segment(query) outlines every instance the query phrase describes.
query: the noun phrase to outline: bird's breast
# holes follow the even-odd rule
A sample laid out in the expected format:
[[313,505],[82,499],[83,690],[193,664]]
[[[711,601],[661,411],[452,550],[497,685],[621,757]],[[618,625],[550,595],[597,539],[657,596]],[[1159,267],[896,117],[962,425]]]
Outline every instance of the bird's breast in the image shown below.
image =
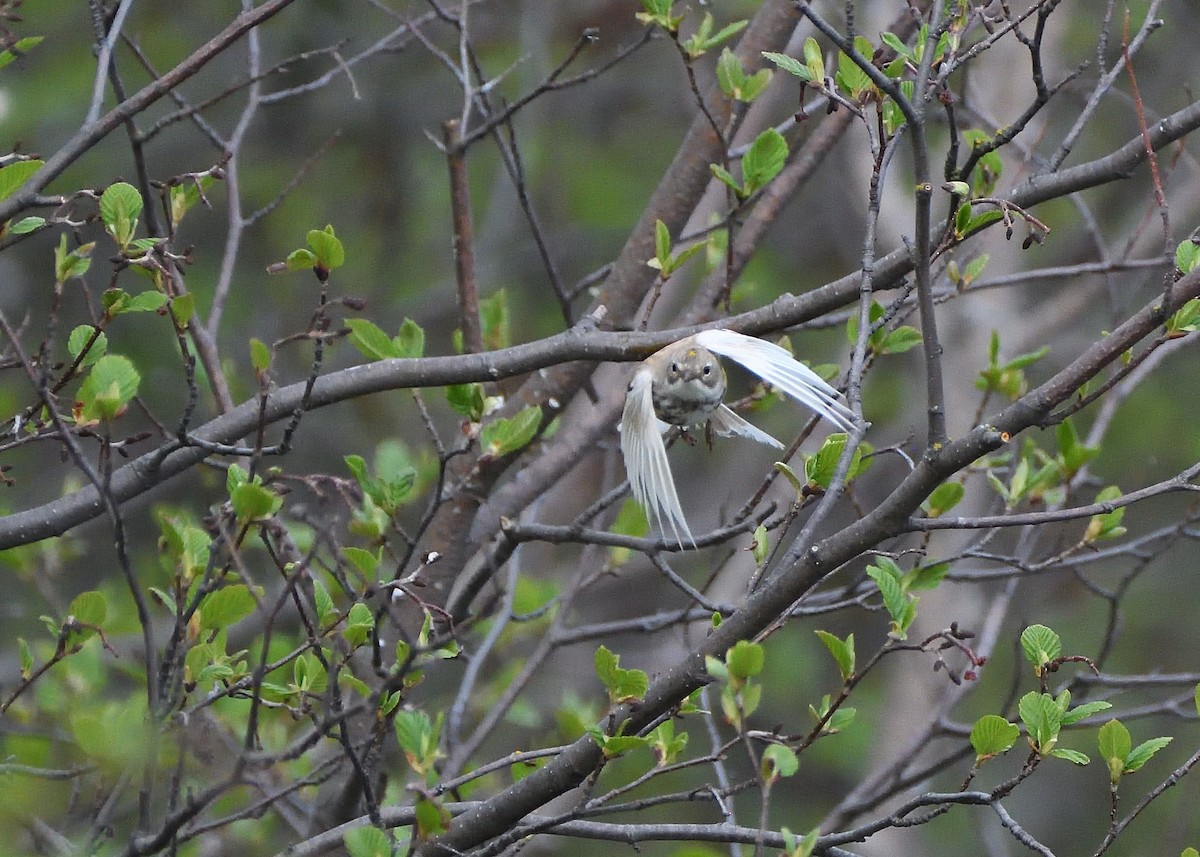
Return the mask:
[[664,421],[672,424],[686,427],[706,422],[721,402],[724,391],[698,377],[654,384],[652,388],[653,405],[657,416]]

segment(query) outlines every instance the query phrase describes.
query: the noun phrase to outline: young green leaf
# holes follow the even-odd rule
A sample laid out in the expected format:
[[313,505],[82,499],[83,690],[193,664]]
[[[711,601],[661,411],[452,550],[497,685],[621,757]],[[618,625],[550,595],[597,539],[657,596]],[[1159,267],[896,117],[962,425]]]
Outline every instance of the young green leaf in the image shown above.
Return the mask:
[[394,728],[398,743],[411,767],[416,773],[423,775],[432,770],[435,763],[441,755],[438,746],[443,720],[443,715],[440,711],[433,721],[424,711],[406,708],[397,713]]
[[1035,675],[1041,676],[1042,671],[1049,662],[1059,657],[1062,650],[1061,640],[1057,634],[1045,625],[1036,624],[1026,628],[1021,634],[1020,641],[1026,658],[1034,667]]
[[30,159],[11,163],[0,168],[0,200],[7,198],[14,193],[43,166],[44,161],[37,159]]
[[756,675],[762,671],[765,661],[765,651],[762,645],[741,639],[727,651],[725,660],[730,676],[735,680],[744,680]]
[[350,857],[392,857],[394,843],[389,834],[375,827],[368,825],[363,825],[352,829],[343,834],[343,843]]
[[954,508],[962,499],[965,493],[965,486],[959,482],[945,482],[938,486],[927,499],[923,505],[926,515],[931,518],[939,517]]
[[780,53],[763,51],[762,56],[782,70],[795,76],[807,83],[813,82],[814,78],[808,68],[797,59]]
[[348,341],[366,357],[371,360],[381,360],[399,356],[392,339],[370,320],[359,318],[348,318],[345,323],[350,330]]
[[785,164],[788,153],[788,146],[782,135],[773,128],[769,128],[758,135],[742,157],[743,186],[743,196],[749,196],[767,184],[779,174]]
[[843,681],[847,680],[854,674],[856,662],[854,639],[853,633],[849,634],[844,641],[831,633],[819,629],[814,631],[833,657],[838,666]]
[[245,584],[234,584],[217,590],[206,596],[200,603],[199,611],[201,628],[208,630],[221,630],[229,627],[252,614],[257,606],[254,597]]
[[[1108,513],[1102,513],[1092,516],[1084,533],[1083,540],[1084,544],[1090,544],[1096,541],[1120,537],[1126,533],[1127,529],[1120,525],[1127,507],[1119,507]],[[1096,495],[1095,503],[1103,503],[1112,501],[1120,497],[1122,492],[1118,486],[1107,486]]]
[[997,715],[985,715],[975,722],[970,734],[970,742],[976,753],[976,764],[1008,751],[1014,745],[1021,732],[1016,725]]
[[251,522],[263,520],[275,514],[282,507],[283,498],[259,481],[256,476],[256,480],[239,485],[230,495],[231,504],[238,519],[243,522]]
[[74,618],[80,624],[100,627],[107,617],[107,601],[105,596],[102,592],[93,590],[81,593],[74,598],[68,608],[68,615]]
[[597,650],[594,657],[594,663],[596,674],[608,693],[611,702],[615,704],[642,698],[648,688],[648,677],[644,671],[620,668],[620,657],[602,645]]
[[310,230],[307,235],[307,244],[316,261],[316,265],[327,272],[342,266],[345,260],[345,253],[343,245],[334,233],[332,225],[328,225],[322,230]]
[[67,246],[67,235],[63,233],[55,250],[55,272],[56,282],[63,283],[72,278],[81,277],[90,269],[90,256],[95,246],[94,242],[87,243],[68,251]]
[[83,324],[74,328],[69,336],[67,344],[68,351],[76,360],[83,356],[79,363],[79,368],[85,368],[92,365],[107,352],[107,336],[103,331],[89,324]]
[[91,424],[102,421],[110,421],[121,415],[136,394],[140,383],[140,376],[129,359],[119,355],[104,355],[97,360],[77,393],[74,410],[77,421],[83,424]]
[[9,48],[0,51],[0,70],[26,54],[43,41],[45,37],[41,36],[31,36],[19,39]]
[[799,760],[795,752],[789,747],[783,744],[770,744],[763,752],[761,760],[761,774],[764,781],[771,784],[780,778],[792,777],[797,771],[799,766]]
[[1062,711],[1054,698],[1047,694],[1030,691],[1019,701],[1018,711],[1022,721],[1025,725],[1031,746],[1035,752],[1042,756],[1050,755],[1057,741],[1062,723]]
[[351,608],[347,616],[347,623],[342,632],[343,636],[351,646],[356,648],[366,642],[374,627],[374,618],[370,608],[361,602],[356,602]]
[[271,350],[265,343],[256,338],[252,337],[249,344],[250,350],[251,364],[255,371],[259,373],[265,372],[269,369],[271,361]]
[[484,454],[497,458],[505,456],[520,450],[530,443],[535,436],[541,423],[542,415],[540,408],[531,405],[523,409],[510,418],[498,418],[485,425],[480,432],[480,444]]
[[[1191,238],[1180,243],[1176,248],[1175,257],[1176,267],[1181,274],[1185,275],[1191,272],[1200,262],[1200,245]],[[0,190],[0,200],[4,195]]]
[[143,200],[136,188],[126,182],[116,182],[108,187],[101,196],[99,206],[101,219],[106,229],[121,250],[127,249],[134,237],[139,217],[143,208]]
[[662,722],[646,736],[650,746],[656,757],[659,766],[673,764],[686,747],[688,739],[686,731],[676,735],[675,728],[675,721],[669,719]]

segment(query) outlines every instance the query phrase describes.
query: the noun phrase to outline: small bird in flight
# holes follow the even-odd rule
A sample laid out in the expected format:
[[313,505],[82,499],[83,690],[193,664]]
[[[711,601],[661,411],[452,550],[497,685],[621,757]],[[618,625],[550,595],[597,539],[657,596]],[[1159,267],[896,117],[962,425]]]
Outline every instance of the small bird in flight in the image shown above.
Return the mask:
[[781,449],[783,444],[737,415],[722,402],[726,389],[726,376],[717,354],[733,360],[847,432],[854,427],[854,415],[840,400],[840,393],[778,345],[726,329],[712,329],[684,338],[654,353],[639,366],[629,385],[621,425],[621,446],[633,495],[666,535],[665,519],[682,549],[685,540],[696,545],[681,509],[662,438],[666,423],[684,428],[706,424],[720,435],[739,435]]

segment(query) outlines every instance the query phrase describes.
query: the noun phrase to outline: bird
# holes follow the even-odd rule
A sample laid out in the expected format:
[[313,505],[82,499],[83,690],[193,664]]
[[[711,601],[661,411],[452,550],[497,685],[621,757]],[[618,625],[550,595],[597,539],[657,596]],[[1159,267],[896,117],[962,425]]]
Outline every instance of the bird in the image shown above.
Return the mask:
[[776,448],[784,448],[781,442],[740,417],[722,402],[728,381],[718,356],[729,358],[847,432],[855,428],[855,415],[840,399],[841,394],[781,346],[727,329],[709,329],[677,341],[652,354],[640,364],[629,383],[620,426],[620,443],[633,496],[649,515],[653,516],[665,538],[668,524],[681,550],[685,540],[696,546],[681,508],[661,434],[673,425],[685,429],[703,424],[719,435],[739,435]]

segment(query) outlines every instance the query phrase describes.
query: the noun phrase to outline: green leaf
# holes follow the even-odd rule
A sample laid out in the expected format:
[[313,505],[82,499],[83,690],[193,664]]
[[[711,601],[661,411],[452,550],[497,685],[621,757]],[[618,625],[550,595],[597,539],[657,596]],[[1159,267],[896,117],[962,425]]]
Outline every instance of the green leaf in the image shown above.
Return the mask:
[[[1083,541],[1086,545],[1096,541],[1119,537],[1125,534],[1126,528],[1120,525],[1127,507],[1118,507],[1111,512],[1103,513],[1092,516],[1083,536]],[[1103,503],[1112,501],[1120,497],[1122,492],[1118,486],[1107,486],[1096,495],[1095,503]]]
[[1100,712],[1111,708],[1112,704],[1105,701],[1094,701],[1082,704],[1063,713],[1061,720],[1063,726],[1070,725]]
[[747,197],[764,186],[777,176],[786,162],[788,151],[787,143],[781,134],[773,128],[769,128],[758,135],[742,157],[742,170],[744,182],[743,193]]
[[201,627],[207,630],[221,630],[229,627],[253,613],[256,607],[255,599],[245,584],[234,584],[217,590],[206,596],[201,602],[199,609]]
[[129,359],[119,355],[104,355],[95,362],[77,394],[75,404],[76,419],[81,423],[88,424],[100,421],[110,421],[121,415],[136,394],[140,383],[140,376]]
[[107,603],[105,595],[99,591],[87,591],[80,594],[73,599],[68,609],[68,615],[73,617],[78,622],[85,625],[100,626],[104,623],[107,615]]
[[764,667],[765,659],[765,651],[762,645],[741,639],[727,651],[725,660],[730,676],[735,679],[744,680],[760,673]]
[[172,298],[170,308],[171,314],[177,328],[181,330],[186,329],[191,319],[195,309],[195,299],[193,294],[189,292]]
[[332,598],[327,588],[319,579],[314,578],[312,582],[313,592],[313,601],[317,614],[319,625],[326,626],[335,616],[337,612]]
[[95,245],[93,241],[67,251],[67,236],[63,232],[55,251],[55,274],[57,282],[64,283],[69,279],[83,276],[90,267],[90,257]]
[[[1175,259],[1176,266],[1180,273],[1185,275],[1191,272],[1200,262],[1200,246],[1194,241],[1189,239],[1180,243],[1176,248]],[[0,200],[4,195],[0,188]]]
[[122,308],[120,314],[135,312],[154,312],[165,306],[168,301],[167,295],[156,291],[146,291],[131,297]]
[[36,159],[19,161],[0,167],[0,200],[5,199],[13,194],[31,178],[43,165],[44,161]]
[[806,82],[813,82],[814,78],[808,68],[798,60],[784,54],[773,52],[762,52],[762,56],[782,70],[795,76]]
[[332,225],[327,225],[324,230],[310,230],[307,234],[307,244],[316,260],[316,264],[328,271],[343,266],[345,259],[345,253],[342,243],[335,235]]
[[1090,763],[1089,757],[1081,752],[1064,748],[1055,748],[1048,755],[1071,762],[1079,766],[1084,766]]
[[1134,773],[1138,770],[1161,749],[1168,745],[1173,739],[1169,736],[1165,736],[1147,740],[1131,750],[1127,756],[1125,762],[1124,771],[1128,774]]
[[1062,650],[1061,640],[1057,634],[1045,625],[1036,624],[1026,628],[1021,635],[1020,640],[1026,659],[1034,666],[1035,674],[1040,676],[1045,666],[1051,661],[1059,657]]
[[976,753],[977,763],[1006,752],[1013,746],[1020,734],[1019,728],[999,715],[985,715],[975,722],[970,734],[970,742]]
[[252,337],[249,343],[251,362],[252,366],[256,372],[261,373],[265,372],[269,369],[271,361],[271,350],[266,344],[257,338]]
[[799,760],[795,752],[788,746],[781,744],[770,744],[763,752],[761,759],[761,770],[763,779],[768,783],[772,783],[781,777],[785,778],[793,776],[797,772],[799,765]]
[[143,205],[142,197],[135,187],[125,182],[116,182],[108,187],[101,196],[99,206],[101,219],[107,230],[121,250],[125,250],[133,239]]
[[764,68],[747,77],[737,92],[737,99],[750,104],[766,89],[773,77],[773,71]]
[[756,564],[761,566],[768,556],[769,548],[769,539],[768,532],[764,524],[760,523],[755,529],[752,534],[752,554]]
[[424,357],[425,339],[425,334],[421,326],[411,319],[406,317],[401,325],[398,333],[392,340],[395,351],[397,357],[413,359]]
[[485,455],[499,458],[520,450],[530,443],[535,436],[541,423],[542,415],[540,408],[533,406],[528,406],[510,418],[501,418],[493,420],[482,428],[480,434],[480,444]]
[[427,840],[443,833],[448,829],[452,819],[450,811],[439,802],[422,796],[415,802],[416,835],[419,840]]
[[[826,436],[819,451],[805,459],[805,472],[807,481],[827,490],[832,483],[838,463],[845,448],[848,437],[844,432],[836,432]],[[846,479],[848,483],[870,467],[870,459],[864,460],[864,455],[872,449],[868,444],[860,443],[853,453]]]
[[[645,513],[641,506],[632,498],[627,498],[622,505],[609,530],[615,534],[641,538],[645,537],[649,531],[649,524]],[[628,548],[612,547],[609,550],[609,562],[615,567],[628,562],[632,554],[632,550]]]
[[87,349],[86,353],[80,363],[80,368],[85,368],[92,365],[107,352],[107,337],[105,333],[88,324],[83,324],[74,328],[69,336],[67,344],[68,351],[75,360]]
[[347,616],[347,623],[342,632],[343,636],[351,646],[356,648],[366,642],[374,627],[374,618],[369,607],[360,602],[356,602],[351,608]]
[[[289,271],[309,270],[316,267],[318,260],[315,254],[306,249],[296,249],[287,256],[284,264],[284,268]],[[269,273],[274,273],[278,270],[273,266],[267,269]]]
[[1054,698],[1047,694],[1032,691],[1021,698],[1018,707],[1018,711],[1028,733],[1030,742],[1035,752],[1042,756],[1049,755],[1057,741],[1062,723],[1062,712]]
[[931,518],[939,517],[954,508],[962,499],[965,493],[965,486],[959,482],[945,482],[937,487],[923,505],[927,516]]
[[402,709],[395,718],[394,727],[397,740],[410,766],[419,774],[423,774],[431,770],[439,756],[438,745],[443,718],[440,712],[434,721],[424,711],[413,709]]
[[1187,302],[1169,318],[1165,327],[1168,338],[1177,338],[1198,329],[1200,325],[1200,299],[1194,298]]
[[889,32],[882,32],[881,37],[883,42],[900,56],[909,59],[913,59],[914,55],[911,49],[897,36],[893,33]]
[[718,58],[716,66],[716,74],[719,86],[725,95],[731,97],[736,97],[745,81],[746,76],[739,59],[727,46],[722,51]]
[[[749,194],[744,192],[742,186],[729,172],[719,165],[715,164],[709,164],[710,170],[714,177],[721,181],[739,196],[745,196]],[[651,267],[659,267],[652,264]]]
[[1097,737],[1100,754],[1105,761],[1109,771],[1111,783],[1115,783],[1119,781],[1125,770],[1125,760],[1132,747],[1130,735],[1127,728],[1120,721],[1113,719],[1104,724],[1099,730]]
[[906,352],[923,343],[923,334],[913,326],[903,325],[887,333],[876,351],[880,354],[897,354]]
[[1080,442],[1073,420],[1068,418],[1063,420],[1056,429],[1056,437],[1065,472],[1067,478],[1074,476],[1084,465],[1097,457],[1102,449],[1098,446],[1087,446]]
[[507,290],[499,289],[495,293],[481,299],[479,303],[480,319],[483,345],[486,350],[497,350],[511,346],[509,301]]
[[203,176],[196,180],[190,180],[170,188],[169,197],[170,214],[173,226],[178,226],[186,213],[198,202],[202,199],[203,191],[208,189],[213,183],[213,176]]
[[401,356],[395,343],[379,327],[369,320],[360,318],[346,319],[346,323],[351,332],[348,338],[351,344],[370,360],[380,360]]
[[257,481],[240,484],[230,495],[232,507],[238,519],[244,522],[259,521],[270,517],[276,513],[282,505],[283,499],[269,488]]
[[814,81],[820,81],[824,79],[825,71],[824,56],[819,44],[813,37],[807,37],[803,46],[803,54],[805,63]]
[[675,721],[668,719],[659,724],[646,737],[660,767],[674,762],[686,747],[688,738],[687,733],[675,734]]
[[21,637],[17,637],[17,643],[19,652],[20,670],[19,668],[20,676],[23,680],[29,679],[32,674],[33,666],[33,656],[30,648],[26,640]]
[[8,233],[15,235],[20,235],[33,232],[47,225],[48,221],[44,218],[36,216],[27,216],[9,226]]
[[824,644],[837,664],[843,681],[847,680],[855,673],[856,658],[853,633],[849,634],[844,641],[831,633],[819,629],[814,632]]
[[474,422],[481,420],[483,415],[484,404],[482,384],[474,383],[449,385],[445,388],[447,401],[452,409]]
[[[872,88],[872,84],[869,76],[849,55],[843,52],[839,52],[838,59],[838,67],[835,76],[835,82],[853,101],[861,101]],[[869,59],[874,51],[873,47],[862,35],[855,38],[855,47],[859,54]]]
[[881,594],[885,608],[894,622],[899,623],[905,615],[907,600],[900,581],[901,573],[893,561],[886,558],[879,558],[878,563],[868,566],[866,570],[868,575],[876,582]]
[[597,650],[594,657],[594,665],[597,676],[607,691],[611,702],[615,704],[632,700],[640,700],[648,688],[648,677],[644,671],[627,669],[619,667],[620,657],[602,645]]
[[921,566],[910,571],[903,576],[902,581],[903,588],[907,592],[929,591],[937,588],[944,579],[950,568],[950,562],[942,562]]
[[31,50],[43,41],[44,36],[31,36],[17,40],[11,47],[0,52],[0,69],[4,68]]
[[343,834],[343,843],[350,857],[392,857],[393,849],[393,842],[389,834],[373,826],[365,825],[350,830]]
[[356,546],[344,546],[341,551],[344,559],[348,561],[364,579],[374,579],[381,560],[380,555]]

